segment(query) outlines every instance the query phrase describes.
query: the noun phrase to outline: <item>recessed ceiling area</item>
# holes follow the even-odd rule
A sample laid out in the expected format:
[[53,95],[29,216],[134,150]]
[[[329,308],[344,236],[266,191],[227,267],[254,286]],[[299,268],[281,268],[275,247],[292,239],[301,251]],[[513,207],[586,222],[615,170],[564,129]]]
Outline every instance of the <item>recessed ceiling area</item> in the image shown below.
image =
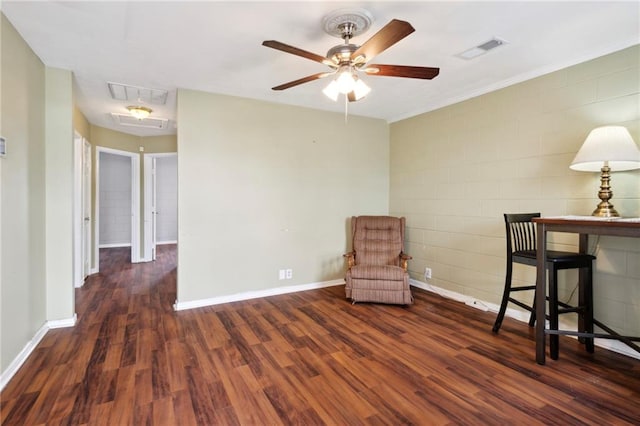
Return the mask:
[[[260,46],[264,40],[276,40],[324,56],[329,48],[336,44],[336,38],[324,32],[323,19],[340,8],[365,8],[373,18],[369,30],[353,38],[352,43],[361,44],[394,18],[409,21],[416,31],[376,57],[375,63],[439,67],[440,75],[432,81],[367,75],[361,77],[372,90],[365,98],[349,105],[349,114],[383,119],[392,122],[435,109],[637,44],[640,40],[640,3],[635,1],[565,2],[377,2],[243,2],[96,2],[92,1],[52,2],[3,0],[2,11],[46,66],[72,70],[75,80],[77,105],[92,124],[140,136],[176,133],[176,96],[178,88],[230,95],[342,113],[345,104],[331,101],[321,92],[328,82],[323,79],[282,91],[271,90],[275,85],[304,76],[326,71],[322,64]],[[114,114],[127,114],[132,101],[112,98],[109,82],[166,92],[165,103],[153,105],[151,118],[167,120],[164,127],[123,126],[114,120]],[[494,39],[508,41],[470,60],[459,57],[461,53]]]

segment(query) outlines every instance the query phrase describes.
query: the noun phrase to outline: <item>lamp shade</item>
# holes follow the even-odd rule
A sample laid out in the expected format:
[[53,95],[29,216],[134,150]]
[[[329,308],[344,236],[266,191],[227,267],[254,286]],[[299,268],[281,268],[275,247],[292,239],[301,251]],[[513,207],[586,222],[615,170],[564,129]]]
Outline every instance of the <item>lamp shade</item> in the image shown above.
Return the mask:
[[622,126],[603,126],[592,130],[581,147],[570,166],[571,170],[584,171],[600,171],[606,161],[611,171],[620,171],[636,169],[640,168],[640,150],[635,143],[628,130]]

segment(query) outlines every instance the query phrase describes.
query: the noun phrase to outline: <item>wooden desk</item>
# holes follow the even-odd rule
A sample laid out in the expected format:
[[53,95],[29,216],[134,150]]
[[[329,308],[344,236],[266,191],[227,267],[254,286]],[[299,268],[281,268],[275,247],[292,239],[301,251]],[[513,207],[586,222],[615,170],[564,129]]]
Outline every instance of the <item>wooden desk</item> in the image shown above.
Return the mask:
[[[605,235],[640,238],[640,219],[606,219],[576,216],[566,216],[564,217],[550,217],[534,218],[533,220],[537,225],[537,275],[535,301],[536,299],[536,308],[536,360],[538,364],[544,364],[546,352],[546,334],[549,334],[544,320],[546,311],[546,293],[547,281],[545,263],[547,248],[547,232],[563,232],[580,234],[579,239],[579,250],[582,254],[587,252],[589,234],[596,235]],[[611,338],[620,340],[640,352],[640,348],[631,342],[640,341],[640,337],[626,336],[621,336],[595,319],[594,324],[606,331],[606,334],[591,333],[559,330],[551,333],[571,335],[590,338]]]

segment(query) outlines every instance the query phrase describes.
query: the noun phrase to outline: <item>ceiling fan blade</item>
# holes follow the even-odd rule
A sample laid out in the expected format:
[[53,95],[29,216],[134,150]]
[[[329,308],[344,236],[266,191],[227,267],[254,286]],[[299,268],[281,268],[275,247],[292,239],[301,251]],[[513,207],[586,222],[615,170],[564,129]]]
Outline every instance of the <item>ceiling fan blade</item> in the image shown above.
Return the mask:
[[415,31],[415,29],[408,22],[394,19],[388,23],[388,24],[375,34],[355,51],[351,57],[355,59],[359,56],[364,56],[366,61],[368,61]]
[[335,64],[327,58],[304,50],[296,47],[292,46],[273,40],[267,40],[263,41],[262,45],[268,47],[288,53],[308,59],[328,65],[332,65],[335,66]]
[[370,75],[400,77],[424,79],[434,79],[439,73],[439,68],[412,66],[392,65],[372,64],[363,69],[366,74]]
[[286,83],[280,85],[272,88],[272,90],[284,90],[295,86],[313,81],[327,76],[333,73],[329,73],[323,72],[325,73],[319,73],[311,75]]

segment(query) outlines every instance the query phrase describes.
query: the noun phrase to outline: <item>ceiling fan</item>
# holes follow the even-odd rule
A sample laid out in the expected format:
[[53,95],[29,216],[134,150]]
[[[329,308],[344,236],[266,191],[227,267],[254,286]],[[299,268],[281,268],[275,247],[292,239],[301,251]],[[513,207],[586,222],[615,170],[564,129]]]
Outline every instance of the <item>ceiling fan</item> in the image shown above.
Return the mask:
[[335,102],[340,94],[344,94],[349,101],[356,101],[367,95],[371,89],[358,77],[358,72],[362,72],[368,75],[426,79],[434,79],[439,73],[439,68],[415,66],[372,64],[369,61],[416,30],[408,22],[396,19],[392,20],[363,44],[359,45],[351,44],[351,39],[367,30],[372,22],[372,17],[367,11],[360,9],[355,10],[338,10],[324,17],[324,30],[331,35],[342,38],[345,42],[330,48],[325,57],[308,51],[273,40],[265,40],[261,45],[325,64],[332,69],[327,72],[321,72],[273,87],[272,90],[283,90],[329,76],[335,76],[335,79],[322,91]]

